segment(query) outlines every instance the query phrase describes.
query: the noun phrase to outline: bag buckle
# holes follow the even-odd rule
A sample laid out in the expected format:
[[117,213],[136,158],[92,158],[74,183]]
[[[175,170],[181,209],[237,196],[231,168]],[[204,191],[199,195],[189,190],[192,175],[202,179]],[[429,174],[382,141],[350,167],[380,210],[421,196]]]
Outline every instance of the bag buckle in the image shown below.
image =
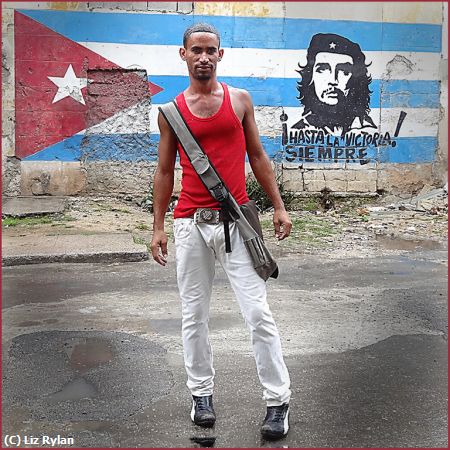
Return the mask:
[[210,189],[210,192],[214,199],[215,199],[220,203],[221,203],[226,199],[227,199],[229,195],[228,191],[225,187],[220,181],[218,184]]

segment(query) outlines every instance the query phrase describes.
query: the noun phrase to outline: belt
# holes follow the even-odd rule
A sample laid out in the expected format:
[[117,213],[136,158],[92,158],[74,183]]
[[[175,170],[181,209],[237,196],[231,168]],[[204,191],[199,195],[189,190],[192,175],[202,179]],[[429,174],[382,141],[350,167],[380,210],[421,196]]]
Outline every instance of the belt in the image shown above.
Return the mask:
[[200,223],[217,224],[220,222],[224,221],[224,214],[221,210],[217,210],[206,208],[198,208],[195,213],[192,217],[194,219],[194,223]]
[[230,215],[222,210],[215,210],[207,208],[198,208],[193,217],[194,223],[199,224],[197,223],[218,224],[219,222],[223,222],[225,239],[225,249],[226,253],[231,253],[231,244],[229,228],[229,222],[233,220]]

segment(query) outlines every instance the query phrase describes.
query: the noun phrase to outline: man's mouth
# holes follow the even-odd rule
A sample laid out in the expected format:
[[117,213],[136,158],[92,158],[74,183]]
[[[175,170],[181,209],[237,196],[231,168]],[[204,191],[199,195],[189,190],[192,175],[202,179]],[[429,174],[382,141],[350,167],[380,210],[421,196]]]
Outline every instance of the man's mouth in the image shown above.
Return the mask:
[[331,97],[335,98],[338,97],[338,92],[337,90],[333,88],[334,89],[326,90],[324,93],[325,96]]

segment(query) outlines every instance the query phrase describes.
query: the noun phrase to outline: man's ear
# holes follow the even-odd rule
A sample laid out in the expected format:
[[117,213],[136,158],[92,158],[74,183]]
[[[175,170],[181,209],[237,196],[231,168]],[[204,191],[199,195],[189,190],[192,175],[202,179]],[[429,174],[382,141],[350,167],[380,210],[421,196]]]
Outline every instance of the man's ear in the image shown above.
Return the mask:
[[219,49],[219,59],[220,61],[223,57],[224,53],[224,49]]
[[185,61],[186,59],[186,49],[183,47],[182,46],[179,50],[179,54],[182,60]]

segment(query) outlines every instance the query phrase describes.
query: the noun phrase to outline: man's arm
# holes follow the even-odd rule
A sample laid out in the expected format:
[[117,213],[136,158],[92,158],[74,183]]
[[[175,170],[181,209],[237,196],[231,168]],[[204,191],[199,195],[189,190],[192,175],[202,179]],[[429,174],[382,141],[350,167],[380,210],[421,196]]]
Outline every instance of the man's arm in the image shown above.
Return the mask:
[[275,229],[275,234],[278,239],[281,240],[288,236],[291,232],[292,224],[281,197],[275,178],[269,158],[261,143],[254,115],[254,110],[252,101],[248,92],[241,90],[240,96],[244,109],[244,114],[242,122],[245,134],[248,158],[253,172],[257,180],[261,185],[269,197],[274,207],[274,214],[273,221]]
[[154,176],[153,187],[153,212],[154,216],[153,227],[153,234],[151,244],[152,255],[155,261],[164,266],[167,264],[167,247],[168,237],[164,230],[164,224],[165,216],[172,195],[174,183],[174,174],[177,146],[176,138],[162,114],[159,113],[158,120],[158,124],[160,131],[160,140],[158,148],[158,165]]

